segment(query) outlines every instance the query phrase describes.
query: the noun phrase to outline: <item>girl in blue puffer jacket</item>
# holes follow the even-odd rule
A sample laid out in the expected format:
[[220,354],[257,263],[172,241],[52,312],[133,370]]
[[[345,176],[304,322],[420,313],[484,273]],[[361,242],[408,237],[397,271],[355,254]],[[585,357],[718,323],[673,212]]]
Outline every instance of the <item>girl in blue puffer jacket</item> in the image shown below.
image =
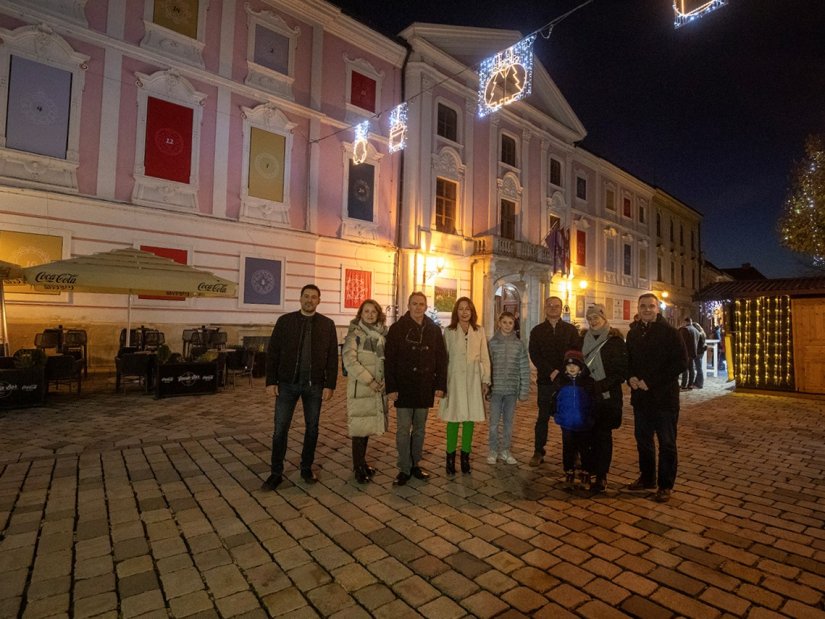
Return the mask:
[[556,400],[556,412],[554,420],[562,428],[562,455],[565,474],[565,484],[568,489],[574,489],[576,480],[576,464],[577,456],[581,463],[580,480],[585,489],[589,488],[591,474],[593,469],[591,461],[591,429],[595,422],[594,407],[595,382],[590,374],[581,351],[571,350],[565,353],[564,372],[559,373],[553,383],[554,393]]

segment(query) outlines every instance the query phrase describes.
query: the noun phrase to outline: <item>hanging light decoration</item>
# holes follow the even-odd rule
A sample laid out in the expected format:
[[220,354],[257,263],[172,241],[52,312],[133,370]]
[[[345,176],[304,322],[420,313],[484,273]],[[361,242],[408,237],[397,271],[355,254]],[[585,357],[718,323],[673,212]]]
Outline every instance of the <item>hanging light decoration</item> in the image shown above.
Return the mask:
[[532,34],[510,47],[481,62],[479,69],[479,107],[478,116],[482,117],[529,95],[532,89],[533,55],[533,44],[537,35]]
[[406,147],[407,133],[407,119],[408,105],[405,101],[392,109],[389,118],[389,152],[392,153],[402,150]]
[[355,165],[358,165],[362,163],[366,160],[368,149],[368,141],[369,121],[363,121],[354,127],[355,138],[353,144],[353,151],[352,160]]
[[701,18],[727,4],[727,0],[674,0],[673,6],[675,15],[674,27],[678,28]]

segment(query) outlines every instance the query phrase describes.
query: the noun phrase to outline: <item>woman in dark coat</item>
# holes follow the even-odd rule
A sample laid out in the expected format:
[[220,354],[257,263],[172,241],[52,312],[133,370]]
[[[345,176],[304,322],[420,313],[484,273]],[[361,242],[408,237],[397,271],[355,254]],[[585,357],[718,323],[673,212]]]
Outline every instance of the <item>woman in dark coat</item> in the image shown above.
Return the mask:
[[619,331],[610,327],[605,314],[604,305],[594,303],[585,313],[590,328],[583,333],[583,352],[587,366],[596,382],[596,420],[592,432],[592,464],[595,478],[591,484],[590,491],[595,494],[604,492],[612,458],[613,446],[612,431],[621,425],[623,400],[622,385],[628,376],[628,364],[627,353],[623,337]]

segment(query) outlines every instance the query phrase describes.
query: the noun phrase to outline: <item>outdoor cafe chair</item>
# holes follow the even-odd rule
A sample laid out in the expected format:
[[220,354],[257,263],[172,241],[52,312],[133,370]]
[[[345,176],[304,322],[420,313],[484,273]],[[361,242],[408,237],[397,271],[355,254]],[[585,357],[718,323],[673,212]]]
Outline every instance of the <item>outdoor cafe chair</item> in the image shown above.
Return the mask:
[[227,379],[231,381],[234,388],[237,376],[248,376],[250,387],[253,385],[253,369],[256,350],[252,348],[234,348],[229,350],[226,360],[227,375]]
[[134,382],[143,387],[144,391],[148,392],[151,380],[151,372],[153,371],[156,358],[154,354],[136,353],[123,353],[115,359],[116,367],[116,391],[120,391],[121,384],[123,387],[123,392],[126,393],[126,381],[129,379]]
[[45,375],[47,387],[53,385],[58,389],[61,384],[67,384],[71,393],[71,384],[77,382],[77,393],[81,393],[82,379],[82,370],[83,366],[82,361],[71,355],[62,354],[50,356],[46,359]]
[[88,377],[88,361],[87,338],[87,334],[85,330],[77,329],[71,329],[65,332],[62,352],[75,358],[81,360],[84,373],[84,377]]
[[60,334],[55,330],[48,329],[35,335],[35,347],[42,349],[58,349],[60,342]]

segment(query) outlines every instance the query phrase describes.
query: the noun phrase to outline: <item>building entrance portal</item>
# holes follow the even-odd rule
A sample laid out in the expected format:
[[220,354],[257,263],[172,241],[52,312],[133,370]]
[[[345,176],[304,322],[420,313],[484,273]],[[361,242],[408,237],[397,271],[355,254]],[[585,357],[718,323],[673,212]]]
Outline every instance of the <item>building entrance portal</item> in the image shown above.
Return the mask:
[[504,284],[495,291],[495,317],[496,321],[501,312],[506,311],[513,313],[516,318],[516,335],[521,338],[520,328],[521,322],[521,298],[518,290],[513,284]]

